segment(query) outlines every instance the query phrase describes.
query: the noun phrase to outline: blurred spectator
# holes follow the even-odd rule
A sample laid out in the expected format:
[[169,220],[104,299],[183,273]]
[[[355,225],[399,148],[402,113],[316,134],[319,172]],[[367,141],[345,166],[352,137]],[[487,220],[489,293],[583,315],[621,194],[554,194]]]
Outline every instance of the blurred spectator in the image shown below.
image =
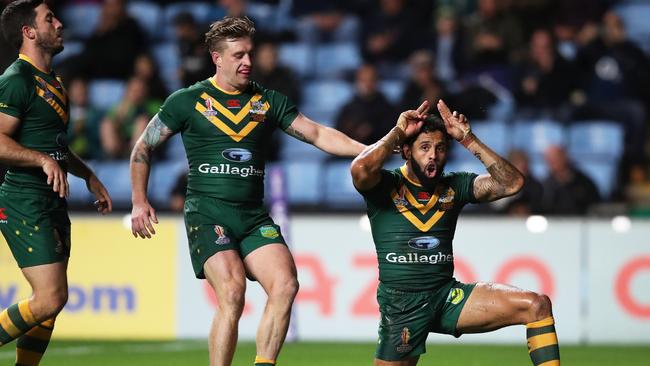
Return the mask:
[[448,85],[454,81],[464,67],[464,49],[462,31],[458,25],[458,21],[452,7],[442,7],[437,10],[437,14],[435,22],[435,35],[432,41],[432,47],[435,56],[436,72],[438,79],[444,82]]
[[68,138],[70,151],[71,150],[83,159],[98,159],[102,158],[102,152],[99,134],[100,124],[103,115],[101,111],[91,105],[88,99],[88,89],[87,80],[80,78],[75,78],[70,81],[67,86],[69,102],[70,104],[69,111]]
[[114,107],[109,111],[101,123],[100,137],[105,157],[111,159],[120,159],[128,157],[135,142],[141,134],[149,120],[150,116],[146,113],[147,92],[148,94],[147,85],[141,78],[133,77],[128,81],[123,99]]
[[548,166],[549,175],[543,182],[542,209],[544,213],[558,215],[582,215],[586,213],[589,207],[593,204],[598,203],[600,199],[598,191],[592,180],[579,170],[570,162],[566,152],[562,146],[550,146],[545,152],[544,157]]
[[506,64],[510,62],[516,62],[521,54],[523,43],[522,28],[517,19],[511,13],[499,6],[498,0],[478,0],[478,10],[466,20],[467,41],[466,50],[470,65],[476,70],[483,70],[487,68]]
[[414,49],[422,46],[425,33],[421,31],[426,24],[418,24],[417,19],[419,19],[415,12],[409,10],[405,0],[380,0],[379,5],[369,17],[364,18],[363,29],[363,43],[362,50],[365,60],[373,63],[382,62],[400,62],[406,59]]
[[311,0],[309,1],[293,1],[291,13],[298,21],[296,25],[296,35],[301,42],[311,43],[328,42],[357,42],[359,31],[359,22],[357,18],[345,12],[345,0]]
[[577,60],[579,69],[583,71],[582,80],[582,87],[584,91],[583,100],[576,100],[584,104],[574,114],[573,119],[606,119],[620,122],[625,126],[626,134],[626,148],[625,155],[627,160],[638,160],[643,158],[646,129],[645,127],[646,111],[643,101],[650,101],[650,64],[641,50],[633,43],[627,40],[624,26],[619,16],[611,10],[604,15],[601,35],[595,38],[580,50]]
[[204,37],[198,25],[193,17],[190,13],[179,13],[174,20],[175,33],[180,56],[180,65],[179,76],[184,87],[189,86],[199,81],[205,80],[215,73],[215,67],[204,43]]
[[144,34],[135,20],[128,15],[126,11],[125,0],[105,0],[102,9],[98,26],[85,44],[84,50],[80,58],[74,57],[70,58],[71,63],[81,62],[83,75],[90,78],[113,78],[125,80],[131,75],[136,57],[140,53],[147,50]]
[[[228,16],[239,17],[247,15],[247,0],[217,0],[217,4],[223,8]],[[215,21],[218,19],[211,19],[211,21]]]
[[410,78],[404,90],[400,104],[400,110],[408,110],[416,108],[425,100],[429,100],[431,102],[430,110],[435,109],[435,101],[444,97],[445,91],[443,87],[436,78],[434,72],[434,64],[433,57],[429,51],[420,50],[412,54],[409,61]]
[[[267,89],[274,89],[288,96],[296,105],[300,105],[301,93],[300,84],[293,71],[283,66],[278,63],[278,51],[275,43],[269,40],[264,40],[256,46],[255,53],[255,65],[251,78]],[[272,134],[270,143],[267,152],[267,161],[275,161],[279,158],[280,142],[280,138],[279,134]]]
[[515,95],[522,118],[538,118],[540,113],[547,117],[557,119],[568,119],[568,102],[571,92],[577,88],[577,70],[557,53],[550,30],[538,29],[532,34],[529,46],[529,52],[527,57],[520,67],[520,73],[515,91]]
[[278,52],[277,45],[272,41],[267,39],[262,41],[256,45],[255,52],[255,65],[251,78],[266,88],[276,90],[288,96],[296,105],[300,105],[301,93],[300,84],[294,72],[290,69],[279,64],[278,59]]
[[149,92],[150,99],[157,102],[159,104],[152,107],[156,113],[159,107],[169,94],[167,89],[160,76],[159,69],[154,59],[148,53],[142,53],[137,56],[134,66],[133,76],[140,78],[147,84]]
[[515,149],[509,152],[508,159],[525,177],[525,182],[521,191],[517,194],[491,203],[494,207],[510,215],[519,216],[528,216],[532,214],[537,214],[541,213],[543,189],[542,185],[532,174],[529,167],[529,159],[527,154],[522,150]]
[[[383,137],[390,129],[394,123],[396,117],[396,113],[394,109],[383,94],[378,89],[378,81],[377,72],[374,66],[367,64],[360,67],[357,71],[355,84],[356,92],[352,99],[343,106],[338,115],[336,124],[336,128],[350,137],[365,144],[371,144]],[[417,108],[416,105],[410,109]]]
[[188,178],[188,172],[186,171],[176,177],[176,181],[172,190],[170,194],[170,210],[176,212],[183,212],[186,195],[187,186]]

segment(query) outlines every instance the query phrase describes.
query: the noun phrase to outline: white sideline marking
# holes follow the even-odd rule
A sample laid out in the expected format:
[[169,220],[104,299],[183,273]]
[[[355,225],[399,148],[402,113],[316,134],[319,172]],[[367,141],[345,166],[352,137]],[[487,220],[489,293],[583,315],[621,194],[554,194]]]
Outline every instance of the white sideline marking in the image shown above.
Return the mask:
[[[98,354],[119,351],[129,353],[169,352],[177,352],[189,350],[198,350],[207,349],[207,341],[193,341],[189,342],[170,342],[158,344],[146,344],[130,345],[108,346],[104,345],[100,346],[84,346],[54,347],[46,351],[46,355],[75,355]],[[15,349],[0,351],[0,360],[11,359],[15,359]]]

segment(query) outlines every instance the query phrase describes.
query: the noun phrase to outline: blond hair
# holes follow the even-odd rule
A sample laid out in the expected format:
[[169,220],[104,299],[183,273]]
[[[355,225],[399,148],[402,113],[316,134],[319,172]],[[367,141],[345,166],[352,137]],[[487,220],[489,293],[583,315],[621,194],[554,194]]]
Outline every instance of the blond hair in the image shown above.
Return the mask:
[[250,38],[254,35],[255,31],[254,23],[247,17],[237,17],[227,16],[222,19],[211,24],[210,29],[205,35],[205,43],[210,52],[223,52],[223,42],[230,40],[234,40],[244,38]]

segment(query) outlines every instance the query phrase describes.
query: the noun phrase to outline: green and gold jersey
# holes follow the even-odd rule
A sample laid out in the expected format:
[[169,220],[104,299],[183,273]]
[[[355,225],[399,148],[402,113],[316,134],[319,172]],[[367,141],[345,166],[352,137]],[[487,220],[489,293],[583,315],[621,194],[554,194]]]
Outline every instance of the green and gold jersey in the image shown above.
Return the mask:
[[458,216],[465,204],[476,202],[473,192],[473,184],[476,174],[464,173],[451,173],[443,175],[434,192],[430,193],[419,184],[410,180],[406,174],[406,165],[393,171],[382,170],[382,177],[378,185],[367,191],[361,192],[366,202],[379,264],[379,281],[390,287],[413,290],[431,290],[446,282],[453,277],[454,263],[452,244]]
[[[20,125],[11,137],[18,143],[26,148],[46,153],[56,160],[63,169],[67,171],[68,147],[66,133],[69,109],[67,93],[62,84],[61,79],[52,72],[48,73],[38,69],[28,57],[21,54],[17,60],[7,68],[0,78],[0,112],[20,119]],[[47,183],[47,177],[40,168],[10,167],[6,175],[2,188],[6,191],[35,192],[56,194]]]
[[264,192],[263,182],[266,157],[271,135],[277,127],[287,129],[298,115],[295,105],[285,96],[273,90],[267,90],[252,81],[245,91],[236,93],[225,92],[210,78],[174,93],[165,101],[158,114],[161,121],[173,131],[181,133],[189,164],[188,186],[187,193],[204,195],[232,202],[261,204]]

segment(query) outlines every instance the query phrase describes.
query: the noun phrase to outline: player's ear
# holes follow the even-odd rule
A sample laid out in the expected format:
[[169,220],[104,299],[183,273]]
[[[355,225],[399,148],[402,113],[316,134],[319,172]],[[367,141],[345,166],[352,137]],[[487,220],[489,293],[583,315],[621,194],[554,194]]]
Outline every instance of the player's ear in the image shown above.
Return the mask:
[[408,160],[410,159],[411,155],[411,150],[409,145],[407,144],[403,144],[401,147],[401,155],[403,159]]
[[35,28],[31,27],[27,25],[25,25],[21,28],[22,34],[22,35],[28,39],[33,40],[36,38],[36,32]]
[[213,63],[218,67],[222,66],[221,65],[222,60],[221,56],[218,52],[214,51],[210,53]]

